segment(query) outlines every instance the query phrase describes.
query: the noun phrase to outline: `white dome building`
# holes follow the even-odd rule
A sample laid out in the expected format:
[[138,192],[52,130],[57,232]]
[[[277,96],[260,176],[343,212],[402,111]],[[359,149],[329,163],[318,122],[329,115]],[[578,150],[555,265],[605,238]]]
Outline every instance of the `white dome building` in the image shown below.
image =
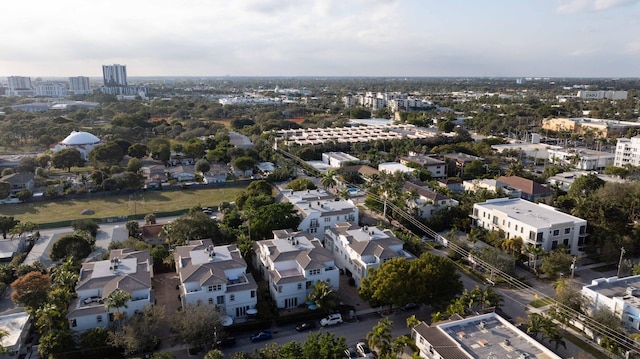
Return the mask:
[[60,143],[56,144],[53,150],[55,152],[65,149],[70,148],[74,148],[78,150],[81,154],[85,161],[87,160],[87,154],[95,147],[104,143],[100,139],[91,133],[85,132],[72,131],[70,135],[69,135],[63,140]]

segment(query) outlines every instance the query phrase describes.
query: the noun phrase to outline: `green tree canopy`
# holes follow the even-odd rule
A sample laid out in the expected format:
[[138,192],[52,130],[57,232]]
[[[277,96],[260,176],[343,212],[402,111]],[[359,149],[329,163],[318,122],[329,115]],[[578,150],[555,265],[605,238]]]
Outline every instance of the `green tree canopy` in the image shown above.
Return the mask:
[[288,189],[295,191],[312,190],[317,189],[317,187],[310,178],[296,178],[287,184],[285,188]]
[[222,244],[219,226],[216,220],[211,218],[202,212],[197,211],[183,216],[163,226],[163,234],[167,243],[174,245],[183,245],[189,241],[202,239],[211,238],[214,243],[218,244]]
[[221,332],[220,315],[214,305],[200,304],[190,304],[172,315],[170,325],[175,334],[175,343],[187,344],[193,347],[209,347],[216,338],[217,332]]
[[53,244],[49,256],[53,260],[57,260],[64,259],[70,256],[82,259],[86,258],[92,251],[92,247],[88,240],[84,236],[77,234],[69,234],[59,237]]
[[149,150],[147,146],[143,144],[139,143],[134,143],[128,148],[127,153],[130,157],[134,158],[141,159],[147,156]]
[[27,308],[31,313],[35,313],[40,308],[47,302],[47,295],[52,285],[51,277],[49,275],[38,272],[30,272],[25,275],[15,280],[11,285],[12,290],[11,299],[15,302]]
[[125,153],[121,147],[117,143],[113,142],[108,143],[103,145],[96,146],[89,152],[87,156],[90,162],[95,165],[105,164],[110,165],[114,165],[119,163],[122,159]]
[[67,168],[68,172],[74,166],[83,166],[85,162],[81,154],[77,149],[73,148],[67,148],[54,153],[51,160],[54,167],[62,169]]
[[272,231],[279,229],[297,229],[297,226],[300,224],[301,220],[292,204],[288,202],[282,203],[275,203],[260,207],[256,209],[250,219],[251,233],[252,239],[264,239],[272,237]]
[[[363,279],[358,291],[363,298],[377,302],[400,306],[410,302],[425,303],[435,305],[445,303],[462,292],[463,286],[454,264],[447,258],[429,253],[425,253],[415,260],[409,261],[403,258],[394,258],[382,264],[376,269],[370,272],[367,277]],[[406,288],[413,288],[408,292]]]

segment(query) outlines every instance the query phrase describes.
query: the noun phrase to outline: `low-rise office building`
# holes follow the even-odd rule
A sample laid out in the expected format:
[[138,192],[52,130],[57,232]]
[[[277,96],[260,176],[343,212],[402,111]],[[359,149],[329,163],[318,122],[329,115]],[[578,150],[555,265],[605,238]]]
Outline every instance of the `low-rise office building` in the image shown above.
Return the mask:
[[592,314],[600,309],[607,309],[621,320],[624,325],[637,331],[640,330],[640,275],[622,278],[615,277],[594,279],[591,284],[583,287],[581,292],[586,299],[590,307],[589,310]]
[[562,358],[506,320],[495,313],[488,313],[481,315],[464,318],[456,315],[446,321],[434,323],[430,326],[424,322],[413,327],[411,334],[419,351],[420,358],[439,359],[485,358],[523,358],[558,359]]
[[546,251],[551,251],[562,245],[572,255],[580,255],[585,245],[587,221],[583,219],[564,213],[553,207],[541,203],[537,204],[521,199],[498,198],[474,204],[472,217],[473,225],[484,228],[490,231],[503,230],[507,238],[521,237],[524,244],[529,244],[542,248]]

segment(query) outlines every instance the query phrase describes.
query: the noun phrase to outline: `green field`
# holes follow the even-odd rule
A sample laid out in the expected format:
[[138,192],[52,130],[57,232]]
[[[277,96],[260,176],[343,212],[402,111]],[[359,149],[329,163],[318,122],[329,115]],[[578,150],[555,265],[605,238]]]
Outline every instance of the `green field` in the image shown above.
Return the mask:
[[[136,194],[135,200],[128,195],[122,195],[89,199],[63,200],[12,205],[0,205],[0,216],[13,216],[22,222],[29,221],[39,224],[86,218],[101,218],[136,215],[151,213],[169,212],[190,208],[197,205],[206,206],[217,206],[222,202],[229,202],[234,201],[237,194],[243,190],[245,186],[211,189],[201,189],[197,190],[187,189],[179,191],[150,191]],[[88,209],[96,212],[91,215],[81,215],[81,212]]]

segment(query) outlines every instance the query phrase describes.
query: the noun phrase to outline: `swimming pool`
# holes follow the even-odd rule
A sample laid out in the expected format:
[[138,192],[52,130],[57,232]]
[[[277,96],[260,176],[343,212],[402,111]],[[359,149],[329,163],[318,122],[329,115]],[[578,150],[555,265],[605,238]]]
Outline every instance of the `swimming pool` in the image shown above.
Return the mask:
[[354,188],[351,188],[346,191],[350,194],[348,195],[357,195],[358,193],[358,189]]

